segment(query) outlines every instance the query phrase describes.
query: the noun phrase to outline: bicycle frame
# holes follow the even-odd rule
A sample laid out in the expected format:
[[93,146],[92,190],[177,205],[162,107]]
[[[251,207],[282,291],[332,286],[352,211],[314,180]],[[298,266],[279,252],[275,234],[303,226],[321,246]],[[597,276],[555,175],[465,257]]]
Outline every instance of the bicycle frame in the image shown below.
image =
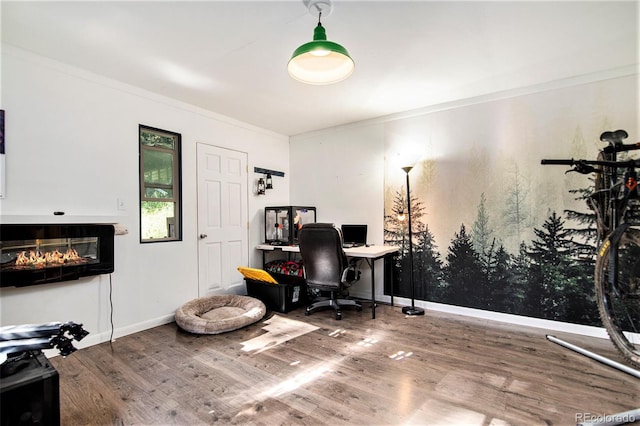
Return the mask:
[[636,365],[640,364],[640,229],[635,221],[640,208],[629,200],[640,199],[638,184],[637,170],[640,166],[640,160],[635,159],[618,161],[618,153],[640,149],[640,143],[623,145],[622,140],[628,136],[625,131],[605,132],[600,139],[609,145],[599,151],[598,160],[542,160],[540,164],[572,165],[572,170],[584,174],[595,173],[595,189],[588,199],[589,206],[595,213],[598,239],[597,244],[595,275],[595,293],[601,319],[613,343],[627,359]]

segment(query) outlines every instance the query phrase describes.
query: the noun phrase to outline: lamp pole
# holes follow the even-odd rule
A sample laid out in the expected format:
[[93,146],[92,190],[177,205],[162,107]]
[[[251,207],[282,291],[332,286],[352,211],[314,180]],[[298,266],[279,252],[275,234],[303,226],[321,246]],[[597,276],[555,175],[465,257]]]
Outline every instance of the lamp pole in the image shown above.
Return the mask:
[[413,260],[412,226],[411,217],[410,181],[409,176],[409,172],[412,170],[413,166],[407,166],[402,168],[406,175],[407,208],[408,218],[408,228],[409,250],[409,275],[411,287],[411,307],[406,306],[402,308],[402,312],[407,315],[413,316],[424,315],[424,310],[419,307],[415,307],[415,290]]

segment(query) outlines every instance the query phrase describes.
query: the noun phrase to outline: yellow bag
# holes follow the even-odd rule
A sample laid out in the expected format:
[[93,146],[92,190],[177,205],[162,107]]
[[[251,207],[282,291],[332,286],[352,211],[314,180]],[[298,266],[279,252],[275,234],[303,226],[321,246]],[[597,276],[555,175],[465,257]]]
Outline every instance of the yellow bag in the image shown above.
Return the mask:
[[278,284],[278,282],[267,272],[261,269],[252,268],[240,266],[237,269],[244,277],[250,279],[269,283]]

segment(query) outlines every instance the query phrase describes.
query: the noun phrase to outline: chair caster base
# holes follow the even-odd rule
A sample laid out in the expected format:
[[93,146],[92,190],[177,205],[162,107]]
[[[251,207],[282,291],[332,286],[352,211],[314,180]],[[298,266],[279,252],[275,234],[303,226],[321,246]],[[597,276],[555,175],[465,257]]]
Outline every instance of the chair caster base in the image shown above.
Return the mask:
[[407,315],[412,316],[424,315],[425,311],[421,308],[417,307],[412,307],[408,306],[402,308],[402,312]]
[[322,300],[319,300],[306,307],[305,312],[305,317],[319,310],[330,309],[334,309],[335,313],[335,320],[342,320],[342,308],[346,307],[350,307],[355,308],[356,311],[362,311],[362,305],[359,303],[351,299],[326,299]]

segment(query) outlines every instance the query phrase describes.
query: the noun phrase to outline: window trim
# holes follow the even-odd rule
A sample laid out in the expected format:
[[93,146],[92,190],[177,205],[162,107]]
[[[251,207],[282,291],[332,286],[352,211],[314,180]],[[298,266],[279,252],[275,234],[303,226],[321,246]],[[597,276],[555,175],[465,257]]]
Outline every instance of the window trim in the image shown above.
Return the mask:
[[[183,241],[182,230],[182,142],[181,134],[145,125],[139,124],[138,140],[139,154],[139,203],[138,207],[139,221],[139,239],[142,244],[161,242]],[[170,152],[173,156],[173,172],[171,189],[173,190],[174,196],[170,198],[149,198],[145,196],[144,165],[144,151]],[[176,236],[172,237],[152,239],[143,239],[142,232],[142,203],[146,201],[171,202],[176,202],[175,215],[175,228]],[[174,138],[175,142],[174,149],[171,150],[167,148],[146,146],[142,144],[142,132],[154,133]]]

